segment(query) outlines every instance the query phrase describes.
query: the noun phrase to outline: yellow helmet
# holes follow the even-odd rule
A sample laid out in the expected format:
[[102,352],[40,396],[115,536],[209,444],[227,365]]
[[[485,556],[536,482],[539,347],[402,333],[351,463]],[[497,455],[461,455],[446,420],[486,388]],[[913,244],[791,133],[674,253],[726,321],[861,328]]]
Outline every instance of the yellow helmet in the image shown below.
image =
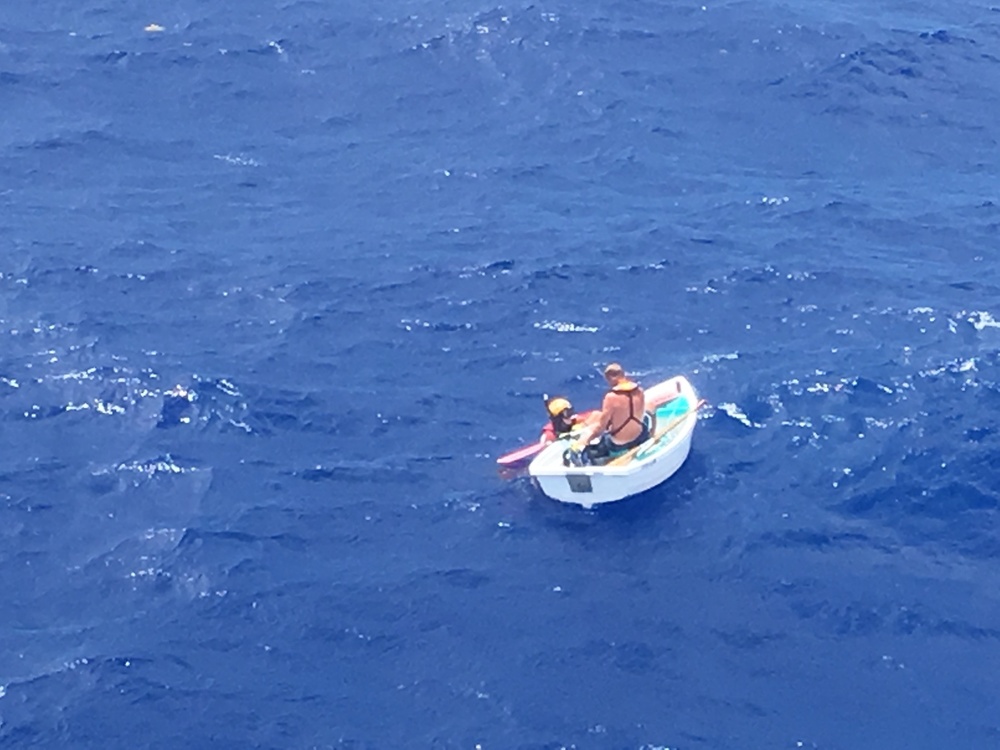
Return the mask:
[[553,417],[557,416],[568,410],[572,412],[572,406],[569,400],[561,397],[555,397],[547,402],[546,406],[549,414]]

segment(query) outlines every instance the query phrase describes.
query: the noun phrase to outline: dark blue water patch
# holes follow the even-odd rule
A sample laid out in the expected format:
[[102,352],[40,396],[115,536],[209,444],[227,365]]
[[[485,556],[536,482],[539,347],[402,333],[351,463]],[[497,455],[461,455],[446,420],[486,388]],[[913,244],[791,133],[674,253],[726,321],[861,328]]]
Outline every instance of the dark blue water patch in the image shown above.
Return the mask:
[[[997,491],[991,487],[980,489],[974,479],[941,484],[935,483],[930,486],[921,479],[932,479],[908,472],[897,473],[893,487],[858,494],[847,503],[845,509],[858,514],[886,511],[906,517],[925,517],[936,520],[958,521],[960,516],[967,511],[992,510],[996,508],[998,500]],[[933,461],[942,457],[933,453],[920,455],[917,460]],[[982,523],[978,517],[969,520],[976,525]],[[940,473],[936,470],[933,479],[940,479]],[[955,467],[958,471],[963,467]]]
[[833,551],[839,548],[862,547],[870,547],[879,548],[880,543],[865,534],[857,532],[832,532],[815,529],[797,529],[783,532],[779,534],[764,534],[755,544],[764,548],[781,547],[793,548],[797,547],[822,552]]

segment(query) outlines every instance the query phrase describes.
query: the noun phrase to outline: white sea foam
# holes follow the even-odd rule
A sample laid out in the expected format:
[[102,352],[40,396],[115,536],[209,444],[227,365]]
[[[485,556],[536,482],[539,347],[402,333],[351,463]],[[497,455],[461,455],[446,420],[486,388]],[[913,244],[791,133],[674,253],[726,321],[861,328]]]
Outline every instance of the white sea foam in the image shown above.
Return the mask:
[[990,312],[984,311],[973,311],[968,314],[966,320],[974,326],[976,330],[981,331],[987,328],[1000,328],[1000,321],[997,321]]
[[742,423],[748,427],[759,429],[765,425],[751,421],[744,411],[734,403],[730,402],[719,403],[718,408],[725,412],[730,417]]
[[213,158],[235,166],[254,167],[260,166],[260,163],[254,159],[240,154],[214,154]]
[[704,363],[716,363],[725,360],[736,360],[740,357],[737,351],[728,353],[710,354],[703,356],[702,361]]
[[533,328],[544,330],[550,330],[562,333],[569,332],[581,332],[594,333],[600,329],[595,326],[580,325],[569,322],[555,321],[547,320],[542,322],[536,322]]

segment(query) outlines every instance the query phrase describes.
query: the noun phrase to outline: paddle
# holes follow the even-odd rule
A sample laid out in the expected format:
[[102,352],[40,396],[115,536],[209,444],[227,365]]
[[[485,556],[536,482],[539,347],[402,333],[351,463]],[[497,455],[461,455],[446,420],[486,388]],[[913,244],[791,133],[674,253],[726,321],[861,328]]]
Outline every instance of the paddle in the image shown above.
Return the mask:
[[658,429],[655,436],[625,453],[615,458],[605,465],[610,467],[621,466],[627,463],[641,450],[646,447],[650,448],[654,447],[671,431],[693,413],[697,412],[701,407],[707,403],[705,399],[700,399],[693,408],[688,411],[669,420],[664,427]]
[[533,444],[517,449],[497,458],[497,464],[504,466],[511,466],[517,464],[534,456],[551,443],[541,440]]

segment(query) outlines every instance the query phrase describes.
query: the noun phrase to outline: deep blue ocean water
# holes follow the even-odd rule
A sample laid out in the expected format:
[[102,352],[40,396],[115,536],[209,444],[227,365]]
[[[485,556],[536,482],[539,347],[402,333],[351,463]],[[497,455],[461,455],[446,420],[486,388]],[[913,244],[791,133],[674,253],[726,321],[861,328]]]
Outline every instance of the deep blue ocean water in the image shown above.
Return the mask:
[[[999,230],[1000,8],[954,0],[677,3],[614,0],[497,4],[470,0],[375,2],[67,0],[6,3],[0,24],[0,748],[607,748],[693,750],[992,748],[1000,747],[1000,433],[1000,283],[994,259]],[[585,409],[601,398],[600,367],[617,359],[647,384],[683,372],[707,400],[686,466],[656,491],[592,512],[546,500],[524,477],[499,476],[494,458],[538,436],[544,392],[564,394]]]

